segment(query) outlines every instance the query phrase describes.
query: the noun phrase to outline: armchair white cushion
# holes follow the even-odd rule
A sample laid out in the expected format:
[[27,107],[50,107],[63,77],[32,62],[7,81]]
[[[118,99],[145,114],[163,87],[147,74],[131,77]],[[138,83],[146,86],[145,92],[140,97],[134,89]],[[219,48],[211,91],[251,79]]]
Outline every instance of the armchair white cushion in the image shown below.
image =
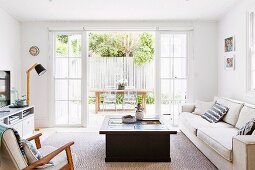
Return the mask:
[[17,140],[14,134],[12,129],[9,129],[4,132],[2,139],[1,149],[0,153],[1,157],[1,164],[0,169],[11,169],[16,170],[23,169],[28,166],[28,165],[23,157],[17,142]]
[[[71,153],[70,146],[74,144],[74,142],[71,142],[59,148],[51,147],[52,146],[47,146],[40,148],[41,146],[39,138],[41,134],[36,135],[27,140],[35,140],[36,142],[37,149],[41,152],[44,157],[30,165],[28,165],[21,152],[19,147],[15,136],[12,129],[9,129],[4,132],[2,139],[2,141],[0,153],[1,157],[0,169],[9,170],[24,170],[22,169],[28,170],[36,168],[37,169],[54,170],[58,170],[62,168],[73,170],[73,166],[72,157]],[[46,164],[51,160],[52,161],[54,165],[52,166],[43,166]]]
[[[44,168],[48,170],[59,169],[67,164],[68,164],[67,157],[66,158],[66,154],[63,150],[62,152],[52,159],[51,162],[52,162],[54,166],[49,166],[46,168]],[[39,150],[42,155],[47,155],[51,153],[57,149],[58,148],[56,148],[52,146],[45,146],[39,149]]]

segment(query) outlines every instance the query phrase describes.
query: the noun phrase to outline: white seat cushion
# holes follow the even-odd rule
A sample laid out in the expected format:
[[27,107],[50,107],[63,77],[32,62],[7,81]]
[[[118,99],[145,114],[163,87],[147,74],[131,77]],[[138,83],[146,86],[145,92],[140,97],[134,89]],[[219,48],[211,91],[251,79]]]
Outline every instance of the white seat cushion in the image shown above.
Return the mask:
[[197,133],[197,137],[207,144],[219,154],[223,157],[229,161],[232,161],[232,138],[237,135],[238,129],[234,128],[199,128]]
[[253,118],[255,118],[255,108],[250,107],[246,106],[244,106],[241,111],[237,122],[236,125],[237,128],[240,129],[248,122]]
[[211,123],[204,119],[199,115],[197,115],[192,113],[186,112],[182,112],[180,116],[180,120],[184,126],[185,126],[192,131],[193,134],[197,135],[197,129],[200,128],[211,128],[209,127],[218,128],[233,128],[233,126],[222,121],[217,123]]
[[[63,151],[51,160],[53,163],[55,165],[47,168],[45,168],[43,169],[52,170],[59,169],[66,165],[67,163],[68,165],[68,163],[65,151]],[[43,146],[43,147],[39,149],[39,152],[44,156],[45,156],[52,152],[56,150],[57,148],[50,146]]]

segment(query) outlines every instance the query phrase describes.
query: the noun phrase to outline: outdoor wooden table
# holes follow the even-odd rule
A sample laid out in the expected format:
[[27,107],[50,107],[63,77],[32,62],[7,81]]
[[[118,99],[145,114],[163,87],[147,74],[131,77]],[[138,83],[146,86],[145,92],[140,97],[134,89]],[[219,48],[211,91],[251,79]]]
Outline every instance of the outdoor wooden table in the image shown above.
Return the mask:
[[[130,91],[130,89],[126,90],[110,89],[111,90],[107,89],[93,89],[95,90],[91,90],[91,92],[95,92],[96,99],[95,104],[95,111],[97,114],[100,110],[101,112],[100,106],[101,102],[100,100],[101,94],[106,92],[113,91],[117,93],[115,94],[123,94],[127,91]],[[144,108],[145,113],[146,111],[146,98],[147,94],[149,91],[145,89],[132,89],[132,91],[136,91],[137,93],[137,95],[141,95],[142,99],[142,103],[141,103],[143,108]],[[114,111],[114,109],[103,109],[106,111]],[[123,111],[123,109],[119,109],[116,111],[120,110]]]

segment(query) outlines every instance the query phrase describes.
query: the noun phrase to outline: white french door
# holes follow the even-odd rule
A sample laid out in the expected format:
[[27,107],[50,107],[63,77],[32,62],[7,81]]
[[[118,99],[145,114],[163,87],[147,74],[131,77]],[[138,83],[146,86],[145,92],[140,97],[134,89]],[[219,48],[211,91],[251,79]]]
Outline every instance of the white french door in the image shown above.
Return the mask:
[[54,81],[54,124],[57,126],[81,126],[83,122],[82,121],[82,88],[81,90],[82,84],[82,53],[81,55],[82,34],[78,33],[58,33],[54,35],[54,67],[53,65],[54,71],[53,77]]
[[[53,45],[54,49],[53,60],[53,79],[52,88],[54,96],[52,102],[54,126],[85,126],[88,118],[88,95],[88,74],[89,66],[87,56],[88,50],[87,43],[88,45],[87,31],[83,31],[80,33],[67,33],[65,32],[53,34]],[[188,73],[190,74],[188,70],[188,37],[189,33],[185,32],[159,31],[156,31],[155,43],[156,49],[156,68],[155,72],[156,114],[162,114],[171,115],[174,120],[174,115],[178,113],[178,108],[180,104],[186,102],[188,78]]]
[[183,32],[160,32],[159,37],[159,52],[158,52],[160,60],[159,65],[160,63],[160,72],[159,76],[160,84],[160,108],[161,114],[167,115],[171,115],[174,122],[175,117],[178,113],[180,104],[186,102],[187,86],[187,76],[188,70],[187,64],[188,58],[187,56],[188,52],[187,37],[187,33]]

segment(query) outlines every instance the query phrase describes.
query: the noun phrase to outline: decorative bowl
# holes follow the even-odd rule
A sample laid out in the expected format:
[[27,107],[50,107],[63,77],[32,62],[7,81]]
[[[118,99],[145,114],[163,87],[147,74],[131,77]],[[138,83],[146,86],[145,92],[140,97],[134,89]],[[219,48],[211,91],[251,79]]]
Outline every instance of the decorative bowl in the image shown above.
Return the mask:
[[136,122],[136,120],[135,116],[127,115],[128,116],[123,116],[122,119],[122,123],[131,124]]

